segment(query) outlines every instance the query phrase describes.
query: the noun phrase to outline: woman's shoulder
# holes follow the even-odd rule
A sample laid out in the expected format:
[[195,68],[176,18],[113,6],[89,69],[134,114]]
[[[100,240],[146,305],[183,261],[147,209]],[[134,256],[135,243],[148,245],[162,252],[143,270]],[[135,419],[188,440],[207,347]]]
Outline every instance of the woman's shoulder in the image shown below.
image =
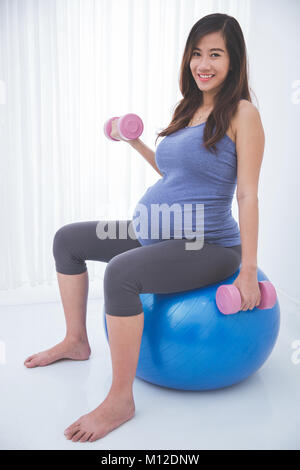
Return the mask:
[[236,142],[236,138],[238,126],[239,123],[244,116],[254,111],[258,112],[258,111],[255,105],[249,101],[245,99],[241,99],[238,104],[236,113],[235,114],[231,122],[232,132],[234,136],[234,142]]
[[250,113],[256,112],[257,114],[258,110],[257,107],[251,102],[245,99],[241,99],[238,104],[237,110],[235,116],[234,115],[235,122],[238,122],[241,118],[242,117]]

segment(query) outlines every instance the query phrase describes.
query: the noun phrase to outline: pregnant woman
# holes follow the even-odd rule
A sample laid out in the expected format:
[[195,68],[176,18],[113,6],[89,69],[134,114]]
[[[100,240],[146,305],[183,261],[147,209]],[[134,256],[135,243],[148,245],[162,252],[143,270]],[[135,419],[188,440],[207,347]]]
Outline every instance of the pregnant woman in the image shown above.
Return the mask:
[[[105,400],[95,409],[80,417],[64,431],[67,439],[83,442],[97,440],[133,417],[135,413],[133,386],[138,361],[144,322],[143,308],[139,293],[172,293],[195,289],[221,281],[234,273],[241,266],[240,272],[234,283],[240,290],[242,302],[241,310],[252,309],[260,303],[260,292],[257,277],[258,202],[258,183],[264,148],[264,133],[258,110],[251,102],[248,84],[246,49],[242,31],[236,19],[225,14],[212,14],[202,18],[193,26],[187,39],[181,66],[180,87],[183,98],[177,106],[170,124],[158,137],[165,136],[154,153],[139,139],[128,141],[153,167],[161,178],[145,192],[134,213],[132,220],[115,221],[116,237],[100,237],[109,221],[92,221],[72,223],[62,227],[55,233],[53,249],[60,292],[66,320],[66,335],[62,342],[52,348],[29,357],[24,363],[27,368],[48,365],[60,359],[87,360],[91,352],[86,329],[86,313],[88,290],[88,274],[85,260],[95,260],[107,263],[104,278],[104,301],[113,372],[111,388]],[[135,223],[139,211],[140,226],[146,227],[151,210],[156,204],[166,204],[168,208],[174,204],[181,208],[188,204],[188,214],[193,216],[193,234],[202,233],[195,221],[196,204],[204,206],[204,242],[200,249],[186,249],[187,238],[176,222],[170,224],[170,237],[163,236],[160,222],[153,228],[158,230],[159,237],[144,236]],[[239,227],[231,213],[231,205],[236,186],[239,212]],[[113,120],[111,136],[122,141]]]

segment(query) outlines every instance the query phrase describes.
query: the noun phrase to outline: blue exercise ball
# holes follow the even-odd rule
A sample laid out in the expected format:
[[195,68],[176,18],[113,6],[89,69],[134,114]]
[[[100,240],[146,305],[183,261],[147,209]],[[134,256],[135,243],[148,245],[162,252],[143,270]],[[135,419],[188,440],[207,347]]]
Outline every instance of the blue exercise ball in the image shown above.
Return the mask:
[[[240,272],[240,268],[235,274],[215,284],[193,290],[169,294],[140,294],[144,313],[144,327],[136,376],[148,382],[165,387],[184,390],[209,390],[230,386],[247,378],[259,369],[269,357],[277,339],[280,323],[280,311],[278,298],[273,308],[261,310],[257,308],[228,315],[222,314],[217,307],[215,298],[217,289],[220,285],[233,283]],[[269,280],[259,267],[257,273],[258,281]],[[108,339],[105,311],[103,311],[106,338]]]

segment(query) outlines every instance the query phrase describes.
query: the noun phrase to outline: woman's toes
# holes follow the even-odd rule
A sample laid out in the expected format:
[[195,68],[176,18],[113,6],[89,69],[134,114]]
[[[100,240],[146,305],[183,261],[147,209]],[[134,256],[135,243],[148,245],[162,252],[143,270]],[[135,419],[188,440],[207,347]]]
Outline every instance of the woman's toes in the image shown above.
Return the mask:
[[82,438],[85,433],[86,432],[79,429],[73,436],[72,439],[73,442],[76,442]]
[[36,356],[34,355],[30,356],[24,361],[24,364],[28,363]]
[[85,432],[83,436],[81,437],[80,442],[86,442],[92,434],[92,433]]
[[64,433],[66,438],[66,439],[71,440],[76,432],[78,431],[76,430],[72,430],[74,431],[70,431],[66,433],[66,432]]
[[32,358],[27,359],[24,364],[27,367],[35,367],[37,364],[37,358],[35,357],[30,357]]
[[73,423],[68,429],[67,427],[64,433],[67,439],[71,439],[76,432],[79,431],[80,424],[78,423]]

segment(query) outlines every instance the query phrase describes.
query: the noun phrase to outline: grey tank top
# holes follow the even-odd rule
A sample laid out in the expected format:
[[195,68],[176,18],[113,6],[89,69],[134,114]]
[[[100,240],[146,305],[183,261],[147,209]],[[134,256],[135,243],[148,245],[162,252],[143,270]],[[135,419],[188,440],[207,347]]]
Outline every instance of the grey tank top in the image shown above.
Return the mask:
[[[204,122],[196,126],[183,128],[165,137],[157,147],[155,155],[156,164],[163,176],[153,185],[148,188],[136,206],[132,218],[135,235],[142,245],[149,245],[165,239],[176,238],[193,238],[185,233],[204,234],[204,242],[226,246],[232,246],[241,244],[239,227],[231,212],[232,201],[237,181],[237,157],[235,144],[227,134],[216,144],[217,154],[208,151],[203,145]],[[166,225],[169,232],[164,232]]]

